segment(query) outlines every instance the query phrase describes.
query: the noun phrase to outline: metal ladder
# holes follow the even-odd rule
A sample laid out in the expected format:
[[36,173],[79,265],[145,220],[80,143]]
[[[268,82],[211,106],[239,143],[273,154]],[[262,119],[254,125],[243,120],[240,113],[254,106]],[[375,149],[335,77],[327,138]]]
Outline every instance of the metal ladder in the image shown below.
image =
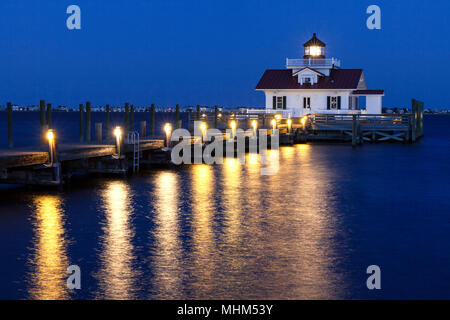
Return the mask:
[[140,159],[140,137],[139,132],[135,131],[128,133],[127,139],[127,143],[133,145],[133,171],[134,173],[139,171]]

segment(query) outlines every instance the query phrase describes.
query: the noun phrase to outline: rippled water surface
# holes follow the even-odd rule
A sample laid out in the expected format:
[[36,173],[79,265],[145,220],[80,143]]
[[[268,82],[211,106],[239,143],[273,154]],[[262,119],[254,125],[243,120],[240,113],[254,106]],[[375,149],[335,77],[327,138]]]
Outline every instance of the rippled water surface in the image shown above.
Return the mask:
[[[390,144],[365,145],[354,150],[349,145],[299,145],[281,148],[279,173],[263,177],[251,154],[247,159],[247,164],[242,165],[235,159],[228,160],[222,165],[198,165],[170,168],[158,168],[127,179],[116,177],[79,180],[63,191],[29,189],[17,187],[1,187],[0,212],[0,299],[62,299],[81,298],[133,299],[218,298],[330,299],[359,298],[450,298],[450,117],[427,117],[425,125],[426,137],[416,145]],[[382,290],[375,292],[366,289],[366,267],[373,264],[380,265],[382,272]],[[82,274],[82,288],[76,292],[66,288],[66,268],[72,264],[80,266]]]

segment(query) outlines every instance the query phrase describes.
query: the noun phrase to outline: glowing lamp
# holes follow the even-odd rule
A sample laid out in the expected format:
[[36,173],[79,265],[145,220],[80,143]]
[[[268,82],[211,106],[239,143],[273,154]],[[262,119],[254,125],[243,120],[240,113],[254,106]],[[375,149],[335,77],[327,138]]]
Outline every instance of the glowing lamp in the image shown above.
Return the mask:
[[47,133],[47,139],[50,141],[48,142],[53,142],[54,138],[54,132],[51,130],[50,129]]

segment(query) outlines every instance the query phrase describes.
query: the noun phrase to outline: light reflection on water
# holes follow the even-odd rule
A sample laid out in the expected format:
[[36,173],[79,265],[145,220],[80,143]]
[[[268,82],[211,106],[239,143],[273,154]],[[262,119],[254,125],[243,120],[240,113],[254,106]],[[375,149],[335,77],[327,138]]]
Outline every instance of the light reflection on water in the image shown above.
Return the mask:
[[181,283],[183,279],[182,260],[182,251],[180,237],[179,217],[180,215],[178,177],[176,173],[166,171],[161,173],[156,177],[154,197],[156,213],[156,219],[155,230],[151,230],[155,235],[155,245],[153,249],[154,257],[154,284],[153,282],[155,296],[151,298],[165,299],[173,299],[182,298]]
[[[81,270],[93,276],[95,292],[87,292],[82,296],[111,299],[155,298],[159,299],[198,298],[338,298],[344,296],[345,280],[335,267],[338,255],[333,246],[339,224],[335,210],[332,186],[333,172],[323,167],[319,170],[311,157],[310,145],[281,148],[279,155],[270,150],[267,155],[271,159],[280,158],[279,173],[263,177],[257,155],[247,155],[247,164],[243,165],[236,159],[226,159],[223,165],[193,165],[185,169],[157,170],[146,176],[134,178],[128,181],[108,180],[101,182],[97,192],[98,242],[85,249],[87,256],[95,256],[96,270]],[[34,262],[37,267],[31,274],[32,284],[30,291],[32,297],[69,298],[64,287],[65,269],[68,264],[67,260],[63,219],[74,219],[78,217],[66,217],[59,199],[55,197],[36,197],[36,242],[38,255]],[[142,220],[138,226],[135,217],[149,217]],[[147,234],[136,234],[143,229]],[[99,250],[92,255],[91,250]]]
[[100,238],[101,247],[101,251],[99,255],[100,269],[96,274],[99,284],[99,291],[96,297],[107,299],[134,299],[138,284],[136,281],[139,275],[139,271],[135,267],[134,247],[132,242],[134,235],[133,227],[131,223],[131,217],[134,211],[133,209],[129,187],[125,182],[119,181],[107,182],[105,187],[100,194],[103,205],[104,218],[100,222],[103,234]]
[[29,262],[31,266],[31,271],[29,275],[29,295],[31,299],[47,300],[64,299],[68,299],[68,294],[66,284],[66,272],[68,265],[66,232],[63,224],[64,218],[64,213],[62,201],[59,196],[45,195],[40,195],[35,197],[33,202],[34,212],[32,220],[34,234],[32,254]]

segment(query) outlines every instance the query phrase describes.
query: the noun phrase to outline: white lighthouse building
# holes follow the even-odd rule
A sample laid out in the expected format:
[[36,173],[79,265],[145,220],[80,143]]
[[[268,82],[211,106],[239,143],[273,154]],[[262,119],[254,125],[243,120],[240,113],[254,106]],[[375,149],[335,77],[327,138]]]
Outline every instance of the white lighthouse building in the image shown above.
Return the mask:
[[319,40],[314,32],[313,37],[304,44],[304,54],[303,59],[286,59],[286,69],[276,69],[266,70],[258,84],[256,90],[264,91],[266,99],[266,112],[273,113],[282,113],[284,117],[299,117],[307,114],[318,113],[349,114],[359,113],[368,114],[382,114],[382,99],[385,90],[368,90],[363,69],[342,69],[340,60],[333,58],[325,58],[325,43]]

